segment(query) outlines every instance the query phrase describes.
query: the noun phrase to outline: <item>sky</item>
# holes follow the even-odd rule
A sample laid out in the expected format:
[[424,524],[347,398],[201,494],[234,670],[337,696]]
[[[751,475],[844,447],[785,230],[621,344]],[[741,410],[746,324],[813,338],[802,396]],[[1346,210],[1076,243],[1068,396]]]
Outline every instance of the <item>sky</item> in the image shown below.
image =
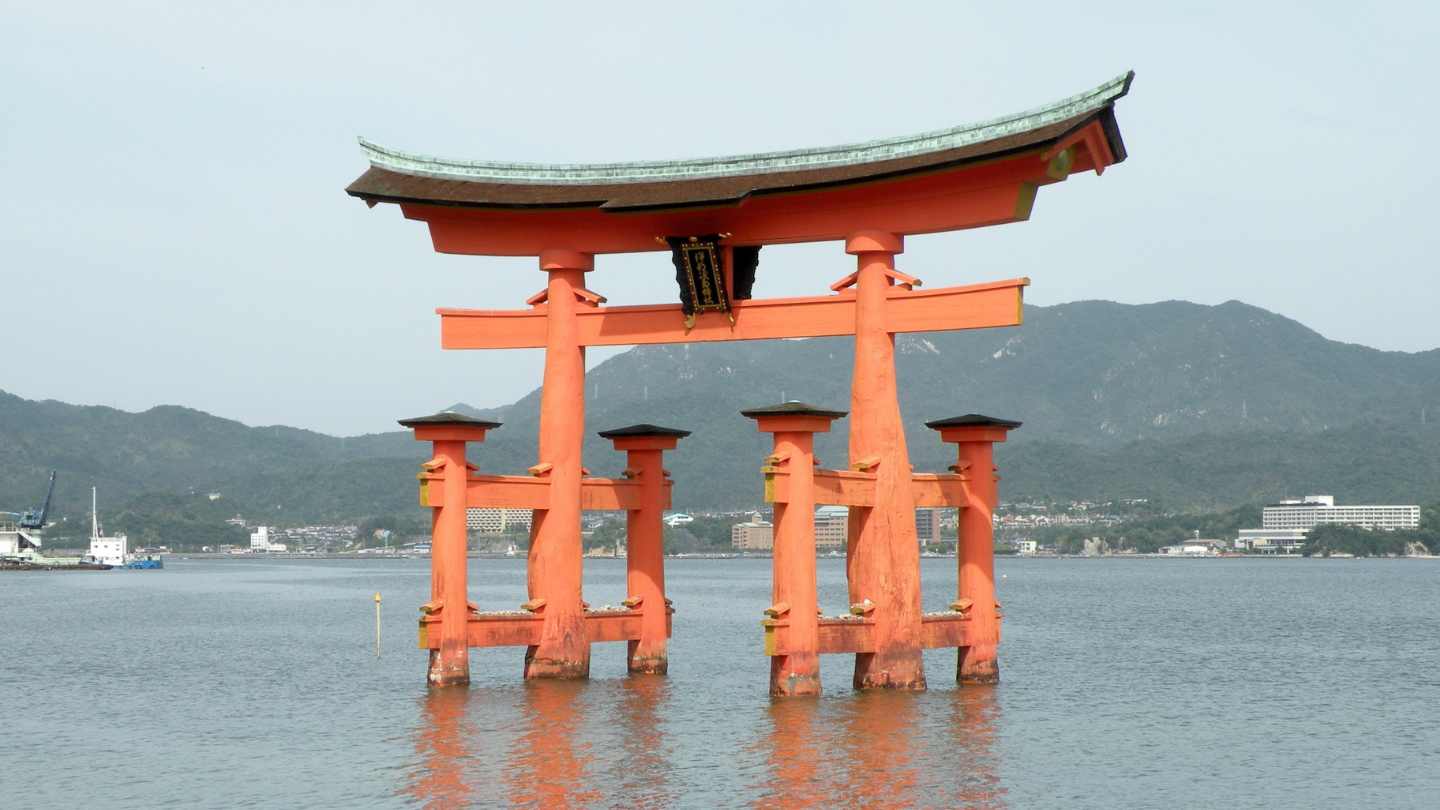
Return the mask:
[[[23,397],[138,410],[180,404],[255,425],[286,424],[344,436],[395,429],[394,421],[463,402],[482,407],[508,404],[540,384],[540,350],[442,352],[436,307],[517,308],[545,283],[534,259],[444,256],[433,252],[424,224],[404,220],[394,205],[369,209],[342,190],[366,169],[356,136],[412,152],[460,158],[565,163],[697,157],[848,143],[938,129],[1028,109],[1089,89],[1133,68],[1138,77],[1116,111],[1130,157],[1124,164],[1041,189],[1029,222],[908,239],[897,267],[937,286],[1028,276],[1032,305],[1100,298],[1134,304],[1181,299],[1210,305],[1236,299],[1289,316],[1332,339],[1405,352],[1440,347],[1437,132],[1440,128],[1440,6],[1430,3],[590,3],[24,3],[0,0],[0,276],[9,310],[0,339],[0,389]],[[766,248],[755,295],[817,295],[854,268],[839,242]],[[617,304],[672,302],[676,293],[665,253],[598,257],[588,285]],[[684,111],[698,104],[712,111],[700,126]],[[590,351],[592,365],[617,351]]]

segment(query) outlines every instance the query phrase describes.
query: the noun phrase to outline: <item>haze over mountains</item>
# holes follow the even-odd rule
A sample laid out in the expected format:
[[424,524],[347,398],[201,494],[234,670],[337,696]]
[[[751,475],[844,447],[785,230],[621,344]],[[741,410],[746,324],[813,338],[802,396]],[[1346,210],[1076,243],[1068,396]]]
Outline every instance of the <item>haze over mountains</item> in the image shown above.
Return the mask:
[[[1026,324],[1018,328],[900,336],[897,342],[897,370],[911,458],[917,470],[943,470],[955,457],[922,423],[973,411],[1026,422],[999,451],[1003,499],[1158,498],[1175,507],[1225,506],[1308,492],[1329,492],[1344,500],[1424,502],[1440,496],[1440,349],[1417,353],[1387,352],[1331,341],[1292,320],[1236,301],[1208,307],[1182,302],[1134,305],[1089,301],[1026,310]],[[336,520],[417,510],[413,473],[426,448],[400,432],[341,439],[284,427],[257,428],[172,405],[138,414],[0,396],[0,509],[37,503],[48,469],[62,471],[57,497],[64,508],[80,508],[93,481],[111,503],[154,490],[218,491],[282,520]],[[848,409],[852,351],[849,338],[639,347],[605,361],[587,374],[587,466],[597,475],[617,474],[624,458],[593,432],[643,421],[694,431],[666,461],[676,480],[675,504],[692,508],[753,506],[761,502],[760,466],[769,442],[739,410],[789,399]],[[539,391],[501,409],[457,409],[506,423],[482,445],[471,445],[472,458],[485,472],[520,473],[535,461]],[[845,467],[847,420],[816,442],[822,465]]]

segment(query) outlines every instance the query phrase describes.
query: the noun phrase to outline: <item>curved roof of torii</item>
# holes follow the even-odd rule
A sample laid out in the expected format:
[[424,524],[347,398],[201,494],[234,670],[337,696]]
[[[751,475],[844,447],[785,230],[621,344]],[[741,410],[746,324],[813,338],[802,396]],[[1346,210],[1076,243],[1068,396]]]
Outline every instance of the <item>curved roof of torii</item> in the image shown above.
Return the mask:
[[[360,138],[360,145],[372,167],[346,190],[356,198],[388,202],[428,202],[437,204],[535,207],[596,205],[606,209],[644,208],[732,202],[752,194],[826,186],[928,170],[991,157],[1060,138],[1109,111],[1116,100],[1127,93],[1134,74],[1129,72],[1093,89],[1049,105],[1000,118],[927,133],[832,147],[699,159],[589,164],[542,164],[460,160],[411,154]],[[1109,145],[1117,163],[1124,159],[1124,148],[1112,118],[1107,116]]]
[[[935,132],[833,147],[714,158],[598,164],[538,164],[459,160],[411,154],[359,140],[372,167],[346,189],[349,194],[371,203],[399,203],[408,217],[430,222],[437,249],[447,252],[528,254],[548,239],[532,229],[595,230],[606,214],[648,215],[628,228],[636,234],[586,237],[572,248],[601,252],[656,249],[641,232],[659,236],[714,225],[717,231],[735,231],[736,244],[833,238],[849,224],[829,215],[826,222],[795,220],[816,211],[891,206],[868,227],[913,233],[975,226],[1027,218],[1034,187],[1061,180],[1072,171],[1098,170],[1125,160],[1126,154],[1113,113],[1114,102],[1127,93],[1134,75],[1131,71],[1087,92],[1026,112]],[[1015,186],[1008,211],[960,218],[916,216],[913,203],[1002,184]],[[1059,174],[1052,159],[1064,148],[1071,151]],[[767,217],[767,226],[750,231],[757,217]],[[752,207],[765,197],[774,200],[757,210]],[[913,206],[900,213],[901,198]]]

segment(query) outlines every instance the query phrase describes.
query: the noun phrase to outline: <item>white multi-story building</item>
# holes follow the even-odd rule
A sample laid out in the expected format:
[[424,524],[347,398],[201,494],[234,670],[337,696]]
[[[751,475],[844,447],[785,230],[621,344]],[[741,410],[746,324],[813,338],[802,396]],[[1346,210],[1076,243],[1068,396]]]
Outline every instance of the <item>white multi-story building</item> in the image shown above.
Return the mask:
[[518,531],[522,528],[528,532],[532,523],[533,511],[529,509],[495,508],[467,508],[467,530],[482,534],[505,534]]
[[254,528],[250,536],[250,550],[255,553],[266,552],[284,552],[288,550],[285,544],[273,542],[271,538],[272,534],[272,527],[260,526]]
[[1338,524],[1353,525],[1369,529],[1418,529],[1421,509],[1418,505],[1335,505],[1333,495],[1310,495],[1301,500],[1287,500],[1264,507],[1262,515],[1262,528],[1269,530],[1295,529],[1308,530],[1319,524]]
[[1420,510],[1419,505],[1335,505],[1333,495],[1310,495],[1298,500],[1285,500],[1263,507],[1261,529],[1241,529],[1235,544],[1240,547],[1262,550],[1272,550],[1278,547],[1287,551],[1297,550],[1306,538],[1306,534],[1317,525],[1336,524],[1356,526],[1367,529],[1396,530],[1411,530],[1419,528]]

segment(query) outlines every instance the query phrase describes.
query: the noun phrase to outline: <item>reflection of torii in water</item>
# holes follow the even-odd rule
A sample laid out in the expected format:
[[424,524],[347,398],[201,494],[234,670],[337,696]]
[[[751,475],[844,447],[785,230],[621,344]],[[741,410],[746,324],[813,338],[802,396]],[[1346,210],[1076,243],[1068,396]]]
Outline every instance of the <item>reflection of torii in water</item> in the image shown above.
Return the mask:
[[[557,166],[451,160],[407,154],[361,141],[372,167],[347,189],[370,204],[395,202],[409,219],[426,222],[437,251],[473,255],[536,256],[548,282],[523,311],[440,310],[443,347],[453,349],[546,348],[538,459],[529,476],[477,476],[465,460],[465,446],[498,424],[439,417],[407,421],[436,451],[422,476],[422,501],[436,509],[431,598],[422,625],[422,644],[432,651],[431,683],[439,685],[468,682],[468,646],[523,645],[527,678],[586,678],[592,641],[630,641],[632,672],[663,672],[671,607],[664,597],[661,549],[647,542],[670,493],[658,456],[684,432],[639,425],[615,446],[631,455],[626,479],[590,479],[583,466],[585,347],[851,335],[856,340],[848,469],[800,476],[814,492],[785,491],[797,503],[830,503],[851,507],[847,557],[851,613],[817,622],[798,615],[812,605],[772,604],[766,643],[808,662],[825,652],[854,652],[856,687],[924,688],[923,646],[958,646],[961,681],[996,680],[999,607],[994,598],[989,519],[995,496],[988,446],[1017,424],[974,415],[932,424],[961,448],[954,474],[911,474],[894,373],[894,334],[1019,325],[1024,279],[920,290],[920,281],[894,267],[906,236],[1024,221],[1040,188],[1126,159],[1112,107],[1131,85],[1129,73],[1095,89],[1029,112],[943,131],[832,148],[686,161]],[[686,246],[714,237],[716,260],[705,260],[727,318],[707,316],[704,302],[614,308],[584,284],[597,255],[673,248],[676,233]],[[464,507],[497,506],[535,509],[528,563],[529,600],[524,611],[478,615],[465,593]],[[842,240],[857,269],[831,286],[831,295],[749,300],[748,279],[737,275],[766,244]],[[630,598],[623,608],[591,611],[582,599],[580,511],[624,508],[629,514]],[[922,615],[914,508],[922,504],[962,509],[958,598],[950,614]],[[786,526],[777,526],[777,558],[813,554],[813,524],[794,507]],[[813,600],[813,574],[777,567],[775,589]],[[772,694],[818,690],[818,663],[784,683],[771,679]],[[767,466],[776,504],[795,470],[776,457]],[[777,446],[793,425],[775,421]]]

